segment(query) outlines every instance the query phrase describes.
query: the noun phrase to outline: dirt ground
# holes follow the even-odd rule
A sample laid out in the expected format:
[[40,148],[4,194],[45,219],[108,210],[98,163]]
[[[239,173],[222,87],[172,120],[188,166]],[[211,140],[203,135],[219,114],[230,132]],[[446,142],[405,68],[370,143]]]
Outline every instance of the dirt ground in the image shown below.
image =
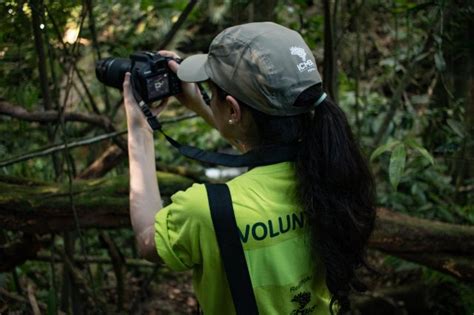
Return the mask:
[[[386,256],[376,251],[370,251],[368,259],[368,263],[374,270],[361,269],[360,277],[367,286],[369,290],[362,294],[355,294],[352,299],[355,309],[354,314],[370,315],[411,314],[464,314],[457,289],[446,283],[432,284],[427,284],[423,277],[423,270],[414,264],[398,265],[388,262]],[[161,314],[198,314],[198,304],[194,295],[191,282],[191,272],[177,273],[165,269],[150,286],[149,296],[144,301],[143,307],[137,313],[150,315]]]
[[[448,281],[429,282],[423,273],[423,269],[415,264],[395,262],[379,252],[369,251],[368,263],[375,271],[360,270],[360,279],[368,286],[368,291],[362,294],[352,295],[352,302],[355,307],[353,314],[373,315],[408,314],[468,314],[461,300],[459,290]],[[199,307],[192,288],[192,272],[173,272],[163,265],[154,268],[128,269],[124,282],[123,307],[118,306],[116,279],[114,273],[110,268],[104,275],[104,282],[100,289],[100,296],[106,304],[106,314],[131,314],[158,315],[199,314]],[[17,300],[0,295],[0,315],[12,315],[33,314],[28,295],[24,292]],[[44,296],[41,303],[41,291],[35,291],[39,301],[42,305],[40,314],[48,314]],[[84,314],[105,314],[100,311],[84,310]],[[92,299],[88,296],[88,304],[83,299],[81,305],[91,305]],[[42,277],[40,272],[32,272],[28,276]],[[27,287],[27,283],[20,283],[22,287]]]

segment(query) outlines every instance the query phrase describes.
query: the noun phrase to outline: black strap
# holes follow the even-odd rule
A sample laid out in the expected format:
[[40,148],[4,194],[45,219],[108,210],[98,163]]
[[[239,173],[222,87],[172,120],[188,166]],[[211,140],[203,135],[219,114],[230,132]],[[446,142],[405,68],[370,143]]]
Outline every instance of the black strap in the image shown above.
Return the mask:
[[167,135],[159,128],[159,131],[164,135],[168,142],[176,148],[183,155],[187,157],[198,161],[232,167],[254,167],[279,163],[294,160],[298,151],[298,144],[276,145],[271,145],[247,152],[247,153],[241,155],[237,155],[205,151],[195,147],[181,144]]
[[273,164],[288,161],[293,161],[297,155],[299,144],[295,143],[283,145],[271,145],[247,152],[241,155],[236,155],[212,152],[202,150],[198,148],[182,144],[165,134],[160,123],[155,115],[154,116],[149,107],[137,92],[136,83],[131,77],[131,83],[133,87],[132,91],[140,109],[146,118],[153,131],[158,131],[164,135],[167,141],[177,149],[183,155],[187,157],[198,161],[232,167],[254,167]]
[[226,184],[206,184],[209,204],[213,223],[221,256],[232,296],[237,315],[254,315],[258,314],[258,310],[242,245],[239,236],[239,232],[234,214],[230,192]]

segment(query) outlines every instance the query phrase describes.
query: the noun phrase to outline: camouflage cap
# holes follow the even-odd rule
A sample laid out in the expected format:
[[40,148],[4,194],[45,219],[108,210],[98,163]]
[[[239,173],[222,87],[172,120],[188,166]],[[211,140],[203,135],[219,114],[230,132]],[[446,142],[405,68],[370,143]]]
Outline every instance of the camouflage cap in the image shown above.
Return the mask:
[[277,24],[270,22],[260,22],[245,24],[228,28],[215,37],[210,46],[208,54],[201,54],[188,57],[181,64],[178,71],[179,79],[186,82],[201,82],[210,79],[224,91],[250,106],[269,115],[282,116],[290,116],[306,112],[311,109],[292,106],[301,92],[313,85],[321,83],[321,78],[313,54],[299,33]]

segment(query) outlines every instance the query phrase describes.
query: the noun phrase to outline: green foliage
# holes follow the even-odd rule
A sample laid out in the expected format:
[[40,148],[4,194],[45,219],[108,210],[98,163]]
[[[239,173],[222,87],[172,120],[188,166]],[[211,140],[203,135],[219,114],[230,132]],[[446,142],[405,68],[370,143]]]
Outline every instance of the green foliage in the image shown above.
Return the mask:
[[[400,273],[421,272],[422,276],[422,281],[427,285],[441,292],[434,296],[438,298],[444,303],[432,305],[438,311],[433,313],[446,314],[452,314],[454,309],[458,309],[460,312],[455,314],[461,314],[470,315],[474,310],[474,287],[468,283],[463,283],[458,281],[453,277],[425,267],[412,262],[406,261],[393,256],[386,256],[384,260],[386,266],[392,268],[395,272]],[[437,302],[433,300],[433,304]]]
[[398,144],[394,149],[391,156],[390,160],[389,173],[390,181],[395,190],[396,189],[400,180],[400,178],[404,169],[406,160],[406,150],[404,144]]
[[389,178],[393,188],[396,190],[405,169],[407,154],[407,148],[410,148],[417,152],[432,165],[434,164],[434,160],[431,154],[414,139],[412,138],[408,138],[402,142],[397,140],[389,142],[378,147],[371,155],[370,160],[373,161],[382,154],[388,151],[392,152],[391,153],[389,165]]
[[47,305],[47,314],[49,315],[53,315],[57,314],[58,305],[57,302],[57,295],[56,291],[52,288],[49,288],[48,292]]

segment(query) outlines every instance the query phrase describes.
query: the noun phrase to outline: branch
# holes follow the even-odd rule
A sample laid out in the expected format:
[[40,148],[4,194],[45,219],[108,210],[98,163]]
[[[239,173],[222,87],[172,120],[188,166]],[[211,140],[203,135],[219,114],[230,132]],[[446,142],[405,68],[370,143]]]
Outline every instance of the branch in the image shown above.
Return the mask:
[[95,291],[89,286],[90,281],[87,280],[87,279],[77,267],[73,263],[64,250],[60,251],[62,260],[69,269],[74,280],[74,284],[78,285],[82,288],[84,293],[89,297],[91,302],[92,302],[94,307],[101,306],[104,310],[105,301],[103,297],[99,295],[94,294]]
[[119,311],[122,310],[124,302],[124,292],[125,288],[124,283],[124,275],[126,272],[125,263],[125,259],[122,253],[108,233],[100,230],[99,235],[101,241],[106,247],[110,257],[116,278],[117,308]]
[[177,21],[173,25],[171,29],[166,36],[159,46],[159,50],[166,48],[172,40],[187,18],[196,4],[197,4],[197,0],[190,0],[188,4],[181,14],[180,15]]
[[[3,99],[0,99],[0,115],[8,116],[14,118],[27,121],[45,123],[55,122],[59,121],[59,113],[54,110],[38,111],[30,112],[19,106],[15,106]],[[89,123],[103,128],[106,128],[111,125],[111,123],[108,118],[103,116],[85,113],[69,112],[65,112],[64,117],[65,121],[73,121]]]
[[34,315],[41,315],[41,312],[39,307],[38,302],[35,295],[35,290],[31,281],[28,281],[27,288],[28,299],[29,301]]
[[[1,287],[0,288],[0,295],[5,297],[11,300],[22,303],[30,305],[30,304],[29,300],[20,295],[13,293],[12,293]],[[45,303],[39,302],[38,305],[40,308],[46,311],[47,310],[47,306]],[[59,312],[62,314],[65,314],[61,312]]]
[[[109,264],[113,264],[110,258],[101,256],[90,256],[86,257],[82,256],[75,256],[73,262],[80,264],[86,263]],[[155,267],[156,264],[150,262],[142,259],[130,258],[125,258],[125,265],[132,267]],[[51,255],[43,253],[39,253],[38,255],[32,258],[32,260],[37,261],[51,263],[54,259],[54,263],[62,264],[61,257],[56,255],[52,257]]]
[[[80,71],[77,66],[76,57],[73,52],[75,46],[72,46],[71,53],[63,40],[62,33],[59,28],[54,18],[54,14],[53,16],[46,6],[46,11],[50,20],[56,35],[58,42],[61,43],[62,48],[61,49],[64,55],[64,60],[70,60],[70,66],[72,66],[74,71],[77,75],[80,82],[85,92],[90,104],[92,109],[96,114],[100,114],[98,107],[87,85],[84,80]],[[58,63],[66,74],[67,72],[66,68],[62,63]],[[82,24],[84,20],[84,15],[81,21],[81,25],[80,29],[82,29]],[[77,40],[74,45],[78,42]],[[83,10],[83,14],[85,13]]]
[[[47,155],[64,150],[67,148],[72,148],[80,146],[88,145],[110,139],[113,139],[128,132],[125,130],[121,131],[116,131],[90,138],[70,142],[66,145],[65,143],[44,148],[5,160],[0,161],[0,167],[4,167],[38,157]],[[100,167],[105,167],[107,166],[104,161],[111,159],[110,154],[116,156],[117,151],[112,151],[107,154],[102,156],[90,166],[90,170],[86,169],[85,173],[81,174],[84,176],[79,175],[80,178],[85,179],[94,177],[97,178],[103,175],[113,168],[113,167],[107,170],[101,170]],[[173,123],[193,118],[198,117],[195,113],[189,115],[185,115],[178,117],[164,120],[160,123],[163,125]],[[94,166],[96,162],[99,164],[104,163],[104,165]],[[0,115],[2,102],[0,99]],[[117,164],[121,161],[117,159]],[[122,151],[124,150],[119,146]]]
[[[42,149],[32,152],[11,158],[6,160],[0,161],[0,167],[4,167],[15,164],[20,162],[39,157],[49,155],[58,151],[61,151],[66,149],[66,144],[59,144],[54,146]],[[76,141],[71,142],[67,144],[67,147],[70,149],[76,147],[93,144],[102,141],[119,136],[123,134],[127,133],[127,129],[122,131],[109,133],[110,134],[105,134],[94,137]],[[89,176],[85,178],[90,178]]]
[[[337,53],[336,48],[334,42],[334,34],[335,30],[333,29],[334,25],[333,21],[331,21],[331,0],[323,0],[324,18],[324,49],[323,72],[323,84],[325,89],[333,100],[338,101],[337,76],[338,71],[337,68]],[[336,9],[335,7],[334,13]]]
[[[412,75],[418,66],[422,63],[419,62],[429,56],[421,52],[419,55],[414,56],[412,60],[409,63],[402,78],[398,82],[398,84],[394,91],[393,95],[389,103],[389,109],[381,125],[374,138],[373,145],[376,148],[382,140],[390,125],[390,123],[395,115],[399,105],[402,96],[405,89],[410,82],[409,80]],[[432,40],[433,29],[437,28],[437,25],[430,30],[426,39],[423,45],[423,49],[420,51],[425,52],[429,46]]]
[[[0,97],[0,115],[4,115],[23,120],[28,121],[45,123],[46,122],[61,122],[61,118],[65,121],[70,121],[85,122],[100,127],[109,132],[116,132],[116,131],[108,117],[99,115],[84,113],[67,112],[61,113],[57,111],[51,110],[40,112],[29,112],[22,107],[13,105]],[[121,148],[126,151],[126,144],[122,139],[114,136],[113,141]],[[66,149],[69,146],[65,144],[60,150]],[[50,153],[56,152],[54,150]],[[14,164],[9,162],[9,164]]]
[[43,17],[44,13],[42,9],[42,1],[34,0],[29,2],[31,7],[33,8],[32,13],[32,26],[33,30],[35,47],[38,58],[38,65],[40,80],[40,85],[45,108],[49,110],[52,108],[49,90],[48,81],[46,62],[46,58],[44,50],[42,32],[40,28],[41,20]]
[[126,155],[127,154],[116,145],[112,145],[103,152],[98,159],[97,159],[77,176],[78,179],[87,179],[100,178],[106,174],[121,162]]
[[373,142],[373,146],[377,147],[388,129],[392,120],[395,115],[399,105],[403,92],[410,82],[410,78],[413,73],[414,68],[415,70],[416,63],[412,62],[408,67],[402,77],[399,81],[393,95],[390,100],[389,105],[389,109],[386,114],[382,123],[374,138]]
[[467,280],[474,280],[473,257],[456,256],[452,254],[436,253],[398,253],[392,254],[406,260],[429,266],[431,268],[441,272],[449,274],[457,278]]

